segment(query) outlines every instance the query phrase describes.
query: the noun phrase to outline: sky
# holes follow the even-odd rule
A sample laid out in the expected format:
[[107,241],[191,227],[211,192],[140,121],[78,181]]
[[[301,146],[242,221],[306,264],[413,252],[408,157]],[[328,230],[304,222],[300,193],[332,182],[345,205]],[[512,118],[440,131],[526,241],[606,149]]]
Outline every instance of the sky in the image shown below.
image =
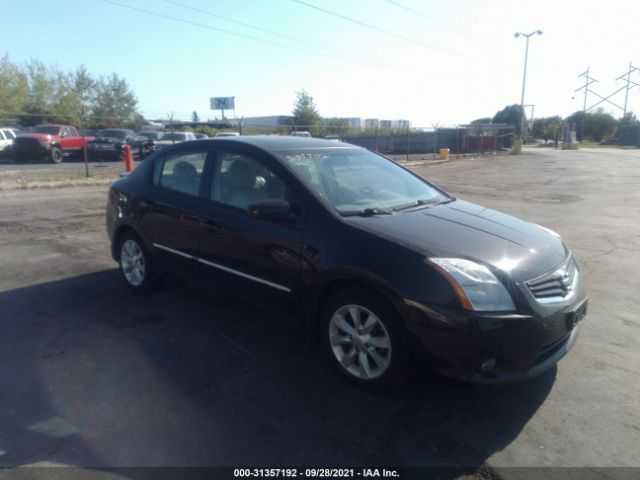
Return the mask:
[[[604,97],[624,84],[615,79],[626,72],[631,61],[640,67],[640,42],[639,37],[640,1],[492,0],[61,0],[0,0],[0,54],[8,53],[12,61],[22,62],[32,58],[70,70],[82,64],[98,76],[114,72],[126,78],[139,100],[139,107],[145,118],[164,118],[172,111],[177,119],[187,120],[195,110],[202,119],[221,115],[209,109],[210,96],[235,96],[236,116],[290,115],[297,91],[304,89],[311,94],[322,117],[353,117],[410,120],[414,128],[461,124],[492,115],[506,105],[520,102],[526,40],[514,37],[514,32],[544,31],[530,38],[525,104],[535,104],[535,117],[569,114],[582,109],[584,96],[574,92],[584,81],[577,77],[588,68],[597,82],[591,88]],[[640,86],[629,91],[628,109],[640,113]],[[625,99],[623,91],[610,99],[621,106]],[[605,111],[621,117],[621,111],[604,103]],[[588,108],[597,101],[596,95],[588,95]],[[640,71],[630,78],[640,84]]]

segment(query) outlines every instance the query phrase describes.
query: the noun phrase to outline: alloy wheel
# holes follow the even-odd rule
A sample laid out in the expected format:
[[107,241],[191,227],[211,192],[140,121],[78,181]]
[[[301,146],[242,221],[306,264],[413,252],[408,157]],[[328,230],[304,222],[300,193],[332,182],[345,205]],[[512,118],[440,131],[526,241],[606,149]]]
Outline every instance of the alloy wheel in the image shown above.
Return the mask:
[[123,274],[129,283],[134,286],[139,286],[144,281],[145,271],[145,264],[143,252],[138,244],[134,240],[128,239],[121,245],[120,258],[120,262]]
[[371,380],[382,376],[390,365],[392,352],[389,334],[380,319],[372,312],[364,307],[357,305],[346,305],[339,308],[333,315],[329,323],[329,340],[332,351],[339,364],[350,374],[360,379]]

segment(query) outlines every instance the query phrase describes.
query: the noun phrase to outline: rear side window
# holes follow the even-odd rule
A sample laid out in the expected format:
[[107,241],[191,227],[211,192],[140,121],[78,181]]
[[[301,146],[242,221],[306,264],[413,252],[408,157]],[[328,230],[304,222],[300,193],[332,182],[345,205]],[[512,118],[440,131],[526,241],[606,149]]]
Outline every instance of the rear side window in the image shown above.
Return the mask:
[[190,195],[197,196],[199,195],[201,181],[208,151],[190,151],[167,155],[155,163],[154,168],[153,183],[158,186]]

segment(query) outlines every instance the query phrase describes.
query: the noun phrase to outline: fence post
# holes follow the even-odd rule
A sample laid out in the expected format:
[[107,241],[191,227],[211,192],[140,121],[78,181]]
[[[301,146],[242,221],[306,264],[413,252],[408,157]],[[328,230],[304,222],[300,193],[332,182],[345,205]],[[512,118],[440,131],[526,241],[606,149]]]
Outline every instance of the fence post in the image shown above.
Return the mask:
[[407,124],[406,133],[407,131],[407,135],[406,152],[406,160],[409,161],[409,137],[409,124]]

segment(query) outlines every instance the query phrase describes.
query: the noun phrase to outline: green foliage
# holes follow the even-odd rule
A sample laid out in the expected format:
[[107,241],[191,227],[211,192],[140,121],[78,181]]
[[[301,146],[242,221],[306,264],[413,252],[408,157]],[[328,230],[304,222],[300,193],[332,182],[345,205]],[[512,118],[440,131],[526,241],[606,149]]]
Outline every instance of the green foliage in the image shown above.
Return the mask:
[[474,120],[470,122],[470,125],[482,125],[491,124],[492,122],[492,118],[490,117],[482,117],[484,118],[479,118]]
[[0,123],[5,123],[7,118],[12,116],[1,112],[15,113],[20,111],[27,102],[29,95],[29,85],[25,73],[10,61],[7,53],[0,60],[0,119]]
[[639,123],[637,116],[632,112],[627,112],[625,116],[621,118],[618,122],[618,127],[620,127],[636,125]]
[[513,104],[505,107],[505,108],[495,114],[493,118],[491,123],[501,123],[511,125],[515,127],[516,135],[520,136],[521,130],[521,124],[523,112],[521,107],[517,104]]
[[293,120],[294,124],[301,126],[305,130],[309,129],[314,136],[322,134],[322,125],[321,118],[318,112],[313,99],[304,89],[300,91],[296,92],[296,101],[294,104],[293,115],[294,119]]
[[96,122],[108,127],[114,127],[134,121],[137,110],[137,99],[129,87],[125,79],[120,77],[113,72],[111,75],[101,78],[97,85],[95,101],[93,107],[93,112]]
[[333,117],[335,118],[325,119],[324,122],[324,127],[322,132],[322,136],[331,135],[339,135],[340,137],[351,136],[357,133],[350,127],[348,122],[344,119]]
[[0,112],[7,112],[11,114],[0,113],[0,124],[7,119],[17,119],[20,125],[29,126],[45,122],[68,123],[84,128],[119,126],[139,128],[144,124],[144,120],[137,110],[137,99],[124,79],[115,74],[97,79],[89,73],[84,65],[79,66],[74,72],[67,72],[57,67],[48,66],[35,58],[21,65],[11,62],[6,53],[0,60]]
[[603,109],[599,109],[594,112],[588,112],[578,111],[566,118],[567,123],[575,123],[577,138],[580,141],[588,140],[596,142],[600,142],[605,138],[614,134],[617,128],[618,123],[613,116],[603,111]]
[[545,140],[545,144],[549,140],[555,139],[557,135],[561,135],[563,120],[558,116],[539,118],[534,120],[531,135],[537,139],[541,138]]

